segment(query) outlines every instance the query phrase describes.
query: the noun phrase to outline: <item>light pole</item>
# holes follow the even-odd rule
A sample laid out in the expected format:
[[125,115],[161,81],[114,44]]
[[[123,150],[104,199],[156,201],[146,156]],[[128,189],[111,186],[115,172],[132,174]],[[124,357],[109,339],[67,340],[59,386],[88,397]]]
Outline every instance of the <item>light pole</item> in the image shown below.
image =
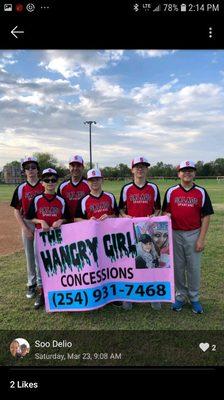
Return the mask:
[[84,123],[85,125],[89,125],[89,141],[90,157],[90,169],[92,169],[92,146],[91,131],[91,127],[93,123],[96,124],[96,121],[85,121]]

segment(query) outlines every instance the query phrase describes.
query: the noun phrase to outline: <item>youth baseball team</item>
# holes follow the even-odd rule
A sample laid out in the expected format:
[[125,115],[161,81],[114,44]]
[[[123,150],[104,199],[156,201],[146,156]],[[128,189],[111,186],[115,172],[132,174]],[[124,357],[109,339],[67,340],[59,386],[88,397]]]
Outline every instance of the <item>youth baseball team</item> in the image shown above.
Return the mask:
[[[21,229],[27,265],[28,286],[26,297],[30,299],[35,297],[34,309],[38,309],[44,305],[44,295],[40,271],[35,257],[34,246],[34,228],[47,231],[51,228],[58,228],[64,223],[69,223],[92,219],[102,221],[108,218],[122,218],[145,217],[167,215],[171,218],[173,234],[175,283],[176,297],[172,307],[173,311],[181,311],[184,305],[189,301],[193,312],[197,314],[203,313],[203,308],[199,300],[201,255],[205,245],[205,240],[209,225],[210,217],[214,212],[208,193],[204,188],[194,183],[196,168],[193,161],[182,161],[178,167],[179,183],[167,189],[162,206],[158,186],[154,183],[147,181],[147,175],[150,164],[145,157],[136,157],[132,160],[131,169],[133,180],[122,187],[118,206],[114,195],[103,190],[103,177],[100,169],[92,169],[87,172],[87,180],[83,178],[84,168],[84,161],[80,155],[73,155],[69,161],[70,179],[64,181],[57,187],[59,177],[56,169],[48,168],[43,170],[40,177],[40,169],[37,159],[33,156],[24,158],[21,164],[26,178],[25,182],[16,187],[10,204],[14,209],[14,215]],[[152,238],[145,234],[142,240],[144,251],[150,253]],[[112,305],[128,310],[132,309],[132,303],[116,301]],[[161,302],[152,302],[151,307],[156,310],[161,310]]]

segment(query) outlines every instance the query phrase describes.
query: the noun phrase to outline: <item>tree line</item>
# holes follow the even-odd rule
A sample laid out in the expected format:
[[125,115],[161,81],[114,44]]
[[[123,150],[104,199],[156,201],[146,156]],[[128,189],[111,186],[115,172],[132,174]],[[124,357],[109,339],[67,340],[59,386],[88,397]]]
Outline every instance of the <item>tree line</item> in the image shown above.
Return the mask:
[[[203,161],[197,161],[196,164],[197,171],[197,175],[203,177],[224,176],[224,158],[217,158],[216,160],[204,163]],[[69,175],[69,169],[60,164],[60,163],[52,154],[48,153],[34,153],[33,156],[35,156],[39,163],[41,171],[42,170],[49,167],[53,168],[57,170],[59,174],[59,176],[63,178]],[[123,163],[121,163],[113,167],[108,167],[100,168],[103,174],[104,178],[109,179],[121,179],[131,177],[131,171],[129,166]],[[162,162],[157,162],[157,164],[150,167],[149,174],[150,177],[158,177],[171,178],[177,176],[177,167],[171,164],[167,164]],[[6,166],[14,166],[20,168],[20,162],[15,160],[5,165]],[[85,174],[90,167],[88,162],[85,165]],[[98,165],[95,164],[94,167]]]

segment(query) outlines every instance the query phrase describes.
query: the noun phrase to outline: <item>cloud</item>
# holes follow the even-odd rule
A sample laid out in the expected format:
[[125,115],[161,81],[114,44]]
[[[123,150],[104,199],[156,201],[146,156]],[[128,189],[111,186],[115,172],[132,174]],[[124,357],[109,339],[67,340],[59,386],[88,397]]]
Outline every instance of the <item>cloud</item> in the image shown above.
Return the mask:
[[123,59],[124,54],[124,50],[105,50],[105,57],[108,57],[108,60],[113,61],[119,61]]
[[1,109],[8,107],[11,111],[13,106],[15,111],[21,107],[21,103],[29,105],[37,106],[45,108],[51,105],[59,107],[60,101],[59,99],[56,104],[56,99],[68,96],[75,96],[81,94],[80,85],[72,85],[69,81],[65,80],[57,79],[59,80],[53,80],[45,78],[40,78],[28,79],[13,77],[8,77],[7,75],[7,80],[0,81],[0,99]]
[[55,72],[60,74],[67,79],[74,77],[78,78],[82,74],[89,76],[91,76],[96,73],[100,70],[104,69],[111,63],[115,65],[122,60],[123,56],[123,50],[105,50],[100,51],[90,50],[48,50],[43,53],[42,61],[39,64],[40,67],[44,67],[47,71]]
[[159,58],[169,55],[173,54],[177,51],[175,50],[136,50],[136,54],[144,58],[154,58],[158,57]]
[[[198,109],[200,113],[204,112],[208,112],[216,107],[223,107],[223,88],[215,84],[210,83],[202,84],[187,86],[178,91],[166,93],[161,96],[160,101],[161,105],[169,105],[172,109],[176,104],[181,114],[181,109],[185,109],[187,113],[195,112]],[[206,118],[203,114],[203,119]]]
[[103,77],[96,77],[94,78],[93,79],[93,88],[104,97],[111,98],[118,98],[123,96],[124,95],[124,91],[122,87],[121,89],[121,86],[116,84],[111,84],[108,79],[107,79]]
[[18,61],[15,58],[14,54],[8,51],[0,51],[0,75],[3,74],[7,74],[7,73],[6,69],[7,65],[12,65],[16,63]]
[[162,93],[166,92],[172,88],[178,81],[178,79],[173,79],[173,80],[164,85],[160,86],[157,84],[146,83],[142,86],[140,87],[136,87],[131,90],[131,95],[134,100],[138,103],[151,103],[155,100],[159,98]]

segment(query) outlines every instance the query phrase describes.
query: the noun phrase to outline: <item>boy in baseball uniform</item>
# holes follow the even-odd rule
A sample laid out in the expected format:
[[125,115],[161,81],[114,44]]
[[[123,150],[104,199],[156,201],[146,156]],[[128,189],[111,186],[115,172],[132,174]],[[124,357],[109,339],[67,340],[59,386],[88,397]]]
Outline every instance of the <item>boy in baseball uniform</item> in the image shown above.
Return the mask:
[[191,304],[193,312],[199,314],[203,313],[203,308],[199,300],[200,277],[201,255],[205,245],[205,240],[210,220],[210,216],[214,213],[210,198],[206,190],[193,182],[196,174],[196,168],[193,161],[182,161],[178,167],[178,177],[181,179],[179,184],[171,187],[166,191],[162,209],[165,213],[171,216],[173,232],[174,258],[175,283],[176,291],[176,300],[172,307],[173,311],[181,311],[188,299]]
[[22,160],[21,165],[24,173],[26,177],[26,181],[17,186],[14,192],[10,206],[14,208],[14,214],[17,221],[21,229],[23,243],[25,252],[27,267],[27,290],[26,297],[30,299],[36,295],[37,276],[39,272],[36,266],[35,258],[34,253],[34,231],[35,227],[33,223],[27,219],[28,210],[34,197],[39,194],[43,193],[44,188],[38,176],[39,170],[39,165],[35,157],[29,156],[31,157],[26,157]]

